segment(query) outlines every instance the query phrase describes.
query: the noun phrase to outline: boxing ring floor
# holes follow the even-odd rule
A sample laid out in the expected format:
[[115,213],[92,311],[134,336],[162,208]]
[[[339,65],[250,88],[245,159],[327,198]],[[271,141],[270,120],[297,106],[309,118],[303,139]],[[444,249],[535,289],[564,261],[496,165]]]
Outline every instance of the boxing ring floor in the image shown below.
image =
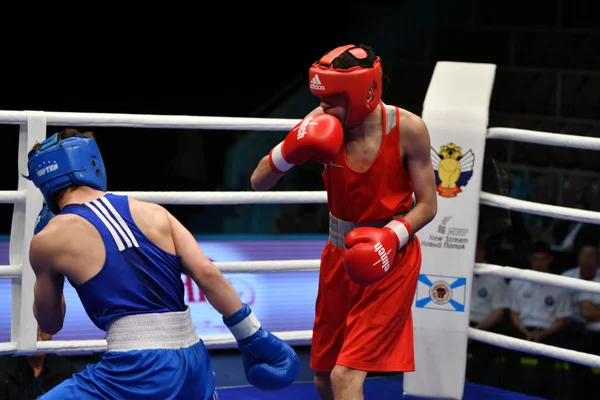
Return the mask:
[[[267,393],[261,392],[250,386],[246,386],[218,389],[219,400],[279,400],[283,399],[290,400],[319,400],[313,382],[298,382],[282,391],[271,393]],[[398,377],[380,377],[370,378],[365,381],[364,392],[365,400],[393,400],[403,399],[408,400],[429,400],[428,398],[407,396],[402,397],[402,379],[399,375]],[[533,400],[539,398],[506,391],[488,386],[466,383],[463,400]]]

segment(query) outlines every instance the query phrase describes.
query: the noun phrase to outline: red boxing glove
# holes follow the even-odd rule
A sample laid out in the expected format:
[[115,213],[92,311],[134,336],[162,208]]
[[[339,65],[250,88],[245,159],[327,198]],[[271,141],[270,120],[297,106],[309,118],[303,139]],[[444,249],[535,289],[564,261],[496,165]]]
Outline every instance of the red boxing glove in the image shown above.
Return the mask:
[[343,258],[344,266],[351,280],[357,284],[371,284],[380,280],[388,273],[394,262],[397,251],[407,243],[412,236],[412,230],[408,222],[403,219],[398,219],[392,221],[382,228],[362,227],[357,228],[348,233],[345,238],[345,245],[347,249],[344,253]]
[[319,162],[324,163],[330,161],[339,151],[343,143],[343,128],[340,122],[336,117],[326,114],[319,114],[311,116],[305,118],[290,131],[284,140],[271,150],[269,157],[269,163],[272,170],[279,173],[283,173],[295,165],[301,164],[309,160],[314,157]]

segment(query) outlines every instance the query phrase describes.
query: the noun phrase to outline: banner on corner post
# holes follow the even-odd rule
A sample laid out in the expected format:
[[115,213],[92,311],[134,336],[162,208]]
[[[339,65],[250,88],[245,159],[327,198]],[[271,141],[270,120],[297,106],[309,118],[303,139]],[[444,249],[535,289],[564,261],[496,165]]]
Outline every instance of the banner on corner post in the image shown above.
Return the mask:
[[425,99],[422,117],[430,131],[431,147],[430,151],[435,172],[438,209],[436,217],[417,234],[422,244],[423,259],[413,309],[413,317],[415,333],[415,371],[404,375],[404,394],[414,396],[461,399],[464,391],[471,288],[478,227],[480,193],[489,107],[495,75],[496,65],[452,62],[437,62]]

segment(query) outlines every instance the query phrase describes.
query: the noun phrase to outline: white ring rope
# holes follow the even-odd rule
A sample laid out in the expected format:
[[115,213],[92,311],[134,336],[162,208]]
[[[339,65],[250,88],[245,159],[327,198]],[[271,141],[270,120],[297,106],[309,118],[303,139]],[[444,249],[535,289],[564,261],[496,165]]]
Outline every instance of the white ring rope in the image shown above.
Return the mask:
[[600,150],[600,138],[595,138],[573,135],[537,131],[509,128],[497,127],[488,129],[486,139],[497,139],[531,143],[543,145],[590,150]]
[[[71,340],[67,341],[37,341],[37,353],[54,353],[58,354],[65,353],[88,352],[103,352],[107,350],[107,344],[106,340]],[[303,344],[312,340],[312,330],[305,330],[303,331],[279,332],[273,332],[276,336],[290,344]],[[236,345],[236,339],[230,334],[220,334],[201,337],[207,348],[215,348],[215,347]],[[15,354],[17,349],[16,343],[10,342],[0,343],[0,355],[11,354]]]
[[[559,287],[575,291],[580,291],[600,294],[600,283],[594,282],[552,274],[529,270],[525,270],[512,267],[481,263],[475,263],[474,272],[481,275],[488,275],[540,283],[552,286]],[[319,271],[320,267],[320,259],[307,259],[305,260],[279,260],[255,261],[215,262],[215,266],[223,273],[271,273],[286,272]],[[21,274],[21,266],[0,266],[0,278],[18,278]]]
[[12,279],[20,279],[22,275],[22,266],[20,265],[3,265],[1,266],[0,267],[0,280],[1,278]]
[[[226,117],[164,115],[132,114],[82,113],[60,112],[42,112],[47,126],[91,126],[145,128],[209,129],[214,130],[255,130],[284,131],[292,129],[301,119],[258,118]],[[588,137],[501,127],[488,128],[487,138],[510,140],[562,147],[596,150],[600,150],[600,139]],[[28,123],[28,111],[10,111],[0,110],[0,124],[18,125]]]
[[126,195],[142,201],[147,201],[161,204],[184,205],[227,205],[250,204],[308,204],[327,203],[327,198],[326,191],[288,191],[256,192],[251,191],[211,192],[149,192],[138,191],[136,192],[114,192],[115,194]]
[[533,202],[516,199],[504,196],[483,192],[480,195],[480,204],[516,211],[525,212],[531,214],[556,218],[566,220],[595,224],[600,224],[600,212],[576,209]]
[[[505,348],[535,354],[548,355],[560,360],[572,362],[593,367],[600,367],[600,357],[593,355],[519,339],[471,328],[468,329],[468,338]],[[106,340],[76,340],[72,341],[44,341],[38,342],[38,353],[53,353],[58,354],[88,352],[103,352],[107,350]],[[291,344],[298,344],[310,342],[312,338],[312,331],[280,332],[274,332],[278,337]],[[201,337],[208,349],[223,346],[235,345],[236,341],[231,334],[221,334]],[[16,350],[16,343],[0,343],[0,355],[15,354]]]
[[[600,294],[600,283],[594,282],[542,272],[521,269],[512,267],[481,263],[475,263],[474,272],[481,275],[486,275],[497,276],[509,279],[515,279],[539,283],[551,286],[559,287],[575,291],[580,291]],[[307,259],[305,260],[279,260],[255,261],[215,262],[215,266],[223,273],[271,273],[286,272],[319,271],[320,267],[320,259]],[[0,278],[18,278],[21,273],[21,266],[0,266]]]
[[[306,260],[279,260],[257,261],[214,262],[214,265],[223,273],[268,273],[289,272],[318,271],[320,268],[320,260],[317,259],[313,260],[308,259]],[[19,265],[10,265],[8,266],[0,266],[0,279],[5,278],[20,278],[23,268]]]
[[286,272],[315,271],[319,271],[320,267],[320,260],[280,260],[258,261],[226,262],[213,262],[223,273],[236,273],[279,272]]
[[504,335],[498,334],[469,327],[468,332],[468,337],[472,339],[500,347],[539,355],[550,356],[554,358],[587,366],[600,368],[600,356],[585,353],[543,344],[515,338]]
[[[301,119],[253,118],[164,115],[130,114],[82,113],[56,112],[42,112],[48,126],[61,126],[65,125],[80,126],[122,127],[141,128],[165,128],[227,130],[257,130],[280,131],[291,130]],[[487,138],[509,140],[561,147],[566,147],[593,150],[600,150],[600,139],[573,135],[500,127],[488,128]],[[27,123],[27,111],[0,111],[0,124],[18,125]]]
[[[162,128],[224,130],[258,130],[281,131],[291,130],[300,120],[288,119],[266,118],[222,117],[198,116],[164,115],[132,114],[82,113],[60,112],[42,112],[47,126],[85,126],[108,127],[151,128]],[[27,111],[0,111],[0,124],[18,125],[27,123]]]
[[[114,192],[115,194],[126,195],[143,201],[147,201],[165,205],[228,205],[251,204],[323,204],[327,202],[327,196],[325,191],[282,191],[264,192],[242,191],[220,192],[203,192],[195,191],[185,192],[128,191],[124,192]],[[575,209],[521,200],[494,194],[484,192],[480,193],[480,204],[538,215],[573,221],[595,224],[600,224],[600,212]],[[25,199],[25,191],[0,191],[0,203],[16,203]]]
[[[323,204],[327,202],[327,196],[325,191],[284,191],[262,192],[245,191],[217,192],[207,192],[191,191],[187,192],[145,191],[125,191],[114,194],[127,195],[136,199],[166,205],[228,205],[251,204]],[[600,224],[600,212],[575,209],[521,200],[494,194],[484,192],[480,193],[480,204],[538,215],[573,221],[595,224]],[[14,203],[25,200],[25,191],[0,191],[0,203]]]
[[475,263],[474,273],[481,275],[496,276],[506,278],[526,281],[567,289],[573,291],[579,291],[600,294],[600,283],[548,273],[530,270],[526,270],[513,267],[496,265],[483,263]]
[[4,191],[0,191],[0,204],[13,204],[17,203],[22,202],[24,201],[26,196],[26,191],[24,190],[16,191],[2,190]]

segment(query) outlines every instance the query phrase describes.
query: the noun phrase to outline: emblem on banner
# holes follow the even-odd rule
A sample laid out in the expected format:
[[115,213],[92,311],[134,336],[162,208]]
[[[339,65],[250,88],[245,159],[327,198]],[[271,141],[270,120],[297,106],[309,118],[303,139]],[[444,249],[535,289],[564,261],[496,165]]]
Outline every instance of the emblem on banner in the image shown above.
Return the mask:
[[442,305],[447,304],[450,300],[452,296],[452,289],[446,282],[442,281],[438,281],[433,283],[434,284],[430,287],[429,294],[431,299],[434,303],[438,305]]
[[419,276],[415,304],[417,308],[426,308],[446,311],[465,312],[466,286],[466,278],[421,274]]
[[470,149],[464,153],[462,148],[453,143],[448,143],[441,146],[438,152],[432,146],[430,152],[435,173],[436,185],[436,190],[440,196],[448,198],[455,197],[462,191],[461,188],[465,186],[473,175],[473,171],[475,159],[474,153]]

